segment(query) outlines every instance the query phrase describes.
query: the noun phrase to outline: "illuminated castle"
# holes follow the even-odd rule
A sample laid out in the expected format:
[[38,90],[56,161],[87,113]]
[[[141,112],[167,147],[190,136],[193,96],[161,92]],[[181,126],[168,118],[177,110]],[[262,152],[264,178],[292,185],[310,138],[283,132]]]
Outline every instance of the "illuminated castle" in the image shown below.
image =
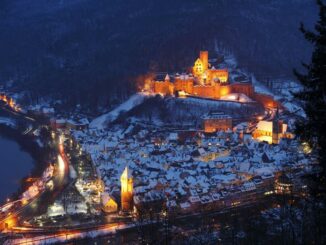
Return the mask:
[[124,211],[131,211],[133,206],[133,179],[128,168],[129,167],[126,167],[123,172],[120,178],[121,186],[121,210]]
[[155,93],[164,95],[183,94],[207,98],[218,99],[231,93],[242,93],[251,98],[254,94],[254,88],[251,83],[229,83],[229,74],[227,69],[217,69],[214,67],[210,67],[208,59],[208,51],[201,51],[199,56],[193,65],[191,74],[181,74],[183,75],[176,74],[173,82],[168,74],[163,81],[151,81],[150,84],[146,84],[147,88]]
[[201,85],[212,85],[219,82],[224,84],[228,82],[228,70],[226,69],[214,69],[216,68],[209,69],[208,56],[208,51],[200,51],[200,57],[196,60],[194,65],[192,69],[193,73],[193,74],[199,81]]

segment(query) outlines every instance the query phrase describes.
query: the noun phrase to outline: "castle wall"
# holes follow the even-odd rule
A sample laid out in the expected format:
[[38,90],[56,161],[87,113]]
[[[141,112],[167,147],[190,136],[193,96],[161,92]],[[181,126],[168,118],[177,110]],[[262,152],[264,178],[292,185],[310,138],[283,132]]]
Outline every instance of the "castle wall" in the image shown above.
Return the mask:
[[215,83],[214,85],[194,85],[194,79],[192,78],[182,79],[177,77],[174,82],[166,81],[152,81],[151,87],[153,88],[153,92],[165,95],[173,95],[175,91],[183,91],[190,94],[200,97],[218,99],[223,96],[227,95],[231,93],[242,93],[253,99],[265,107],[274,108],[282,108],[282,105],[278,101],[274,100],[273,96],[265,94],[260,93],[256,93],[252,84],[248,83],[238,83],[228,84],[224,85],[219,83]]
[[235,83],[231,84],[231,92],[234,93],[240,93],[244,94],[249,97],[252,98],[253,98],[254,94],[254,87],[249,83]]
[[231,118],[215,119],[211,118],[213,119],[204,119],[203,124],[204,131],[207,133],[210,133],[215,132],[221,130],[225,131],[232,128],[232,120]]
[[218,84],[217,84],[213,86],[204,86],[200,85],[198,86],[194,86],[193,94],[200,97],[210,98],[214,98],[216,99],[220,98],[220,87],[222,87]]
[[[194,95],[200,97],[215,99],[219,99],[223,96],[233,93],[241,93],[253,99],[265,107],[274,108],[283,106],[280,103],[274,100],[274,97],[266,94],[256,93],[254,87],[251,83],[236,83],[228,84],[229,74],[227,69],[208,69],[209,64],[208,61],[208,51],[201,51],[200,56],[196,61],[193,67],[193,74],[201,85],[195,85],[194,77],[187,75],[182,75],[175,78],[174,83],[170,82],[169,77],[163,81],[151,81],[149,84],[145,83],[145,90],[165,95],[172,95],[177,91],[183,91],[188,94]],[[220,82],[216,83],[217,78]]]
[[173,83],[172,83],[168,81],[154,81],[153,84],[153,89],[154,93],[159,93],[165,95],[172,95],[174,92],[174,87]]
[[230,85],[221,85],[220,88],[220,97],[223,96],[227,95],[231,93],[231,89]]
[[226,69],[216,69],[212,70],[208,70],[207,73],[207,80],[210,81],[215,79],[219,79],[221,83],[224,83],[228,82],[228,70]]
[[174,84],[174,90],[177,91],[183,91],[189,94],[193,94],[194,92],[194,80],[192,78],[184,79],[176,78]]

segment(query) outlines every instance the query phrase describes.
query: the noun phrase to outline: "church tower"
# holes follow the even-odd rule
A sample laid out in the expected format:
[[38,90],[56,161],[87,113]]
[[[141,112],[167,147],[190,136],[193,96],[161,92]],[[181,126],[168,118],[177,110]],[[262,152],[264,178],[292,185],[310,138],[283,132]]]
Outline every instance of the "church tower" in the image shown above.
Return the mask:
[[282,127],[283,123],[280,119],[279,121],[279,109],[277,108],[276,114],[273,120],[272,127],[272,143],[274,144],[278,144],[279,142],[280,136],[282,133]]
[[132,210],[133,202],[133,179],[131,175],[131,173],[128,167],[125,167],[125,168],[120,178],[121,186],[121,210],[124,211],[130,211]]

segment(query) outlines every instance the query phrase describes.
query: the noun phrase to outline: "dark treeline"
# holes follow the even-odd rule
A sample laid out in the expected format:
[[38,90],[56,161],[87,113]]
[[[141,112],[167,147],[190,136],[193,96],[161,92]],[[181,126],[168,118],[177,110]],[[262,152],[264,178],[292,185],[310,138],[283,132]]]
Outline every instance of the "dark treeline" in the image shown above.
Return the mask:
[[203,1],[196,0],[168,1],[152,0],[125,1],[89,0],[49,1],[18,0],[14,1],[2,0],[0,4],[0,74],[1,82],[13,80],[16,88],[30,90],[30,99],[36,101],[42,97],[50,95],[62,100],[72,106],[79,103],[90,108],[97,108],[121,101],[135,90],[134,82],[136,77],[149,71],[179,71],[189,66],[202,48],[213,50],[216,41],[219,46],[235,53],[241,65],[262,78],[270,76],[291,75],[291,67],[297,67],[301,60],[307,60],[310,55],[310,49],[306,41],[303,41],[297,28],[299,21],[303,20],[309,25],[314,22],[316,7],[313,1],[296,0],[286,1],[281,0],[265,1],[258,0],[248,1],[239,0],[231,1],[221,0]]

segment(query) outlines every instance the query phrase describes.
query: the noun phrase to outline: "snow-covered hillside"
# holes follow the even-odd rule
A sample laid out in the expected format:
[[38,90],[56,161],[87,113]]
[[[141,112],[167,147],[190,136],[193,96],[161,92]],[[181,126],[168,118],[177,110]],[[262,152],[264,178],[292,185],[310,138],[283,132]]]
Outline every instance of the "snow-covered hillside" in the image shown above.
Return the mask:
[[106,125],[111,122],[115,120],[120,114],[120,113],[129,111],[136,106],[142,103],[147,96],[146,94],[142,93],[138,93],[133,95],[126,101],[113,110],[109,112],[94,119],[90,124],[90,128],[102,129]]

